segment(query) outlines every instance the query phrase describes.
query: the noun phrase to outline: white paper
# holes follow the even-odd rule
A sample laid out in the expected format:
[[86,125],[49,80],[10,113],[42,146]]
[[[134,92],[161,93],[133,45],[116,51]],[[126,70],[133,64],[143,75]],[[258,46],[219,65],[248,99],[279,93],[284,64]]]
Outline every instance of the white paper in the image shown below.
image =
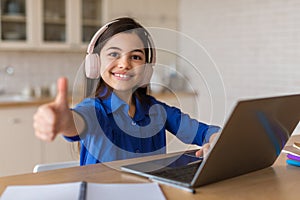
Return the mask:
[[125,199],[132,200],[165,200],[165,198],[157,183],[153,183],[123,184],[105,184],[89,183],[87,189],[87,200],[96,200],[100,199],[107,200],[116,200],[120,199],[125,200]]
[[[114,184],[110,184],[88,183],[87,188],[87,200],[94,200],[98,199],[109,200],[125,199],[136,200],[165,200],[165,198],[157,183],[134,183]],[[79,196],[80,186],[81,182],[77,182],[73,183],[54,184],[42,185],[32,185],[12,186],[8,186],[2,195],[0,199],[3,200],[19,200],[17,199],[27,200],[77,200]]]
[[1,197],[1,200],[69,200],[78,199],[80,184],[80,182],[76,182],[74,183],[53,184],[43,185],[32,185],[26,186],[28,185],[16,186],[8,186],[4,192]]

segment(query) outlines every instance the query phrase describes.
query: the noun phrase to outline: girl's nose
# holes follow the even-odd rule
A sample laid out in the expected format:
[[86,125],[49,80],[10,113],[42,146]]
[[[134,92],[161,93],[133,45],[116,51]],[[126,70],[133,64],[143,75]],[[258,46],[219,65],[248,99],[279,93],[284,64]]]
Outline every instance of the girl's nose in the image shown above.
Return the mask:
[[119,59],[118,63],[118,67],[124,69],[124,68],[126,69],[130,69],[131,67],[130,62],[130,58],[128,56],[124,55]]

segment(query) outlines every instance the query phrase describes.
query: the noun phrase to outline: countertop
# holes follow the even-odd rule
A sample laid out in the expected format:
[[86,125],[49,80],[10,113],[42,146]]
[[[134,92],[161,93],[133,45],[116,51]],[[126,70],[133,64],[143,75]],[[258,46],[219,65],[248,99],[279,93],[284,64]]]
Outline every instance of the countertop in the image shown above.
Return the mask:
[[46,98],[33,98],[24,100],[20,100],[4,101],[0,101],[0,108],[12,107],[16,107],[31,106],[37,106],[41,105],[45,103],[51,102],[54,99],[52,98],[48,98],[44,97]]
[[[2,96],[0,94],[0,108],[11,107],[33,106],[38,106],[43,104],[48,103],[54,100],[54,98],[53,97],[33,98],[24,98],[20,96],[13,95],[11,96],[11,100],[9,100],[9,97],[3,98],[1,99]],[[152,93],[150,94],[158,99],[162,99],[162,98],[166,99],[171,98],[175,98],[179,96],[194,96],[198,94],[196,94],[191,92],[181,91],[180,92],[176,92],[172,93],[173,92]],[[70,97],[70,99],[70,104],[72,101]]]

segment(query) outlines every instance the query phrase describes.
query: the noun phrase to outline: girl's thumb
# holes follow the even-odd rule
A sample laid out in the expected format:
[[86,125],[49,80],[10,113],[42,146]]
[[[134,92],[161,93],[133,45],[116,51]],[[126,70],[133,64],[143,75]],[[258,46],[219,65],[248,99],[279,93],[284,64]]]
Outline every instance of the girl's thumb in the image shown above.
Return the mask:
[[55,100],[55,104],[59,105],[58,106],[62,105],[64,106],[68,106],[68,82],[67,78],[63,77],[62,77],[57,80],[57,94]]

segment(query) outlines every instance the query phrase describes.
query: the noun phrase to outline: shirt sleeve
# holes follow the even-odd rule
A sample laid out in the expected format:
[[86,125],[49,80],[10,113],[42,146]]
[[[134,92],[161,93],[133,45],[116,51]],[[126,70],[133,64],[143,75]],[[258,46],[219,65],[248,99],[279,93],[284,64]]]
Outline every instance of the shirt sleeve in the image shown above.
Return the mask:
[[[213,125],[209,125],[209,127],[206,132],[206,134],[204,138],[203,144],[208,143],[211,136],[212,135],[215,133],[217,133],[221,131],[221,128],[218,126]],[[198,143],[197,138],[195,138],[194,144],[198,144],[199,142]]]
[[70,109],[74,112],[75,112],[81,116],[85,122],[85,130],[79,135],[70,137],[64,136],[64,137],[67,141],[72,142],[79,141],[84,138],[85,134],[89,131],[94,130],[98,123],[96,115],[95,104],[95,100],[90,98],[85,99],[85,100],[78,104],[73,108]]
[[193,119],[187,114],[181,112],[181,110],[175,107],[171,107],[163,103],[162,104],[166,110],[167,116],[166,125],[166,129],[173,134],[179,139],[183,142],[187,144],[194,144],[202,146],[204,144],[208,142],[211,135],[215,133],[220,131],[221,128],[217,126],[213,125],[209,125],[198,121],[198,120]]

